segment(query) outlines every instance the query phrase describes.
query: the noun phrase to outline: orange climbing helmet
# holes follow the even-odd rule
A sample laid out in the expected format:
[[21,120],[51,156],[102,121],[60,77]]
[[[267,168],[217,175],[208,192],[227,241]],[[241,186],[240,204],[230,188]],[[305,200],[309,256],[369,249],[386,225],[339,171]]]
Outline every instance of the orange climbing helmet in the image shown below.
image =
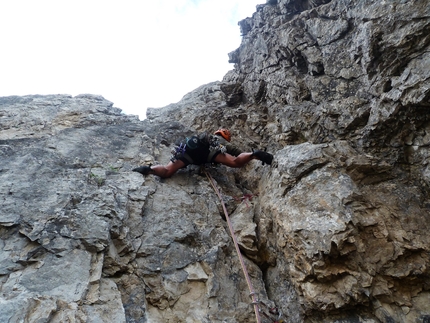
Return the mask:
[[222,129],[218,129],[214,134],[217,135],[219,135],[223,137],[223,138],[229,142],[231,141],[231,134],[229,130],[225,128],[220,128]]

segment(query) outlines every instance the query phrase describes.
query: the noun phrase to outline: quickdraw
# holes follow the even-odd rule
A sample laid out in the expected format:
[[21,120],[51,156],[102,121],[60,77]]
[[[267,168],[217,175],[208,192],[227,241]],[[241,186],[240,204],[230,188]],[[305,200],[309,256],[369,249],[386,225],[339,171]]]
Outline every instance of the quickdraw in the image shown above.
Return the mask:
[[174,163],[177,159],[177,156],[185,153],[186,151],[186,144],[184,143],[182,143],[178,146],[176,146],[171,150],[172,156],[170,160]]
[[227,147],[220,143],[219,139],[215,136],[210,136],[208,140],[209,142],[209,148],[210,152],[215,152],[219,151],[223,154],[225,154],[227,151]]
[[258,196],[258,194],[245,194],[241,197],[234,197],[234,200],[238,202],[240,202],[244,201],[247,207],[249,208],[248,201],[252,201],[252,199],[254,196]]

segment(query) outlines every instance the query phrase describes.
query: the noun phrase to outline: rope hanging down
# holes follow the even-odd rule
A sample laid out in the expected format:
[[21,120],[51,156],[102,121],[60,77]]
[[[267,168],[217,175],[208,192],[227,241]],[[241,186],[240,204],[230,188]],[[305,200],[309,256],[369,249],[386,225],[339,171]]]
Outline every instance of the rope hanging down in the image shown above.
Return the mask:
[[204,171],[210,182],[221,203],[228,225],[234,244],[236,251],[238,255],[239,259],[248,287],[251,296],[257,323],[261,323],[260,313],[258,303],[259,305],[259,301],[257,295],[253,288],[249,275],[247,270],[241,253],[239,247],[236,237],[234,233],[233,227],[231,222],[225,205],[220,192],[214,183],[212,176],[204,168]]

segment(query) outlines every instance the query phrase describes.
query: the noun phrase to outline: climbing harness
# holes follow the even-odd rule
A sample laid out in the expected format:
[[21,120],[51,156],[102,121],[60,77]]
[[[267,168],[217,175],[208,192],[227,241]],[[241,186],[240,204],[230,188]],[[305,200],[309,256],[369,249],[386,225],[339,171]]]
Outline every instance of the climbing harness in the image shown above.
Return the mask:
[[[188,163],[192,164],[196,162],[203,163],[210,163],[217,154],[220,153],[224,154],[227,153],[227,147],[220,142],[219,137],[205,133],[202,133],[197,136],[193,136],[190,138],[186,138],[185,141],[173,147],[171,151],[172,157],[171,155],[170,161],[174,163],[177,159],[186,159]],[[210,152],[204,158],[204,160],[197,158],[204,155],[204,151],[208,151]]]
[[231,222],[225,205],[220,192],[214,183],[212,176],[204,168],[204,171],[207,177],[219,199],[221,203],[228,225],[238,257],[247,283],[250,294],[249,294],[252,299],[252,305],[253,305],[257,323],[261,323],[261,319],[259,311],[259,301],[256,293],[254,290],[248,273],[241,253],[239,247],[237,240],[234,233],[233,227]]
[[177,156],[185,154],[186,150],[186,146],[187,147],[185,143],[182,143],[178,146],[176,146],[171,150],[172,156],[170,160],[173,162],[175,162],[177,160]]
[[209,148],[209,152],[208,161],[211,161],[215,155],[219,152],[224,155],[227,151],[227,147],[220,143],[220,141],[218,137],[217,136],[209,135],[208,138]]
[[[285,322],[281,319],[282,313],[275,307],[270,307],[260,300],[259,300],[258,295],[254,290],[247,270],[244,261],[242,254],[241,254],[236,236],[235,236],[233,227],[220,191],[215,184],[213,178],[206,169],[202,167],[203,172],[205,173],[209,181],[220,201],[223,209],[224,213],[229,229],[240,263],[247,283],[250,294],[249,295],[252,300],[251,304],[253,305],[257,323],[262,323],[260,313],[269,320],[273,323],[280,323]],[[243,198],[244,201],[251,200],[253,195],[249,194],[245,194]],[[268,314],[262,310],[261,306],[267,307],[270,313]],[[273,319],[273,315],[277,317],[276,319]]]

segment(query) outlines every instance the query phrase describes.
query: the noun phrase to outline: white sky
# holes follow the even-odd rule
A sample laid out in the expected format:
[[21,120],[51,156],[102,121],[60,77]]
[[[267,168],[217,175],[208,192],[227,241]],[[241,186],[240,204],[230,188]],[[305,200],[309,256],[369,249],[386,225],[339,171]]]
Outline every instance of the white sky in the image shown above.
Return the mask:
[[144,120],[147,107],[162,107],[178,101],[186,94],[199,86],[222,78],[234,65],[228,63],[228,53],[239,47],[241,39],[238,21],[251,16],[255,11],[256,5],[265,0],[45,0],[0,0],[0,96],[38,94],[68,94],[75,95],[85,93],[98,94],[113,102],[115,107],[121,108],[125,113],[138,115]]

